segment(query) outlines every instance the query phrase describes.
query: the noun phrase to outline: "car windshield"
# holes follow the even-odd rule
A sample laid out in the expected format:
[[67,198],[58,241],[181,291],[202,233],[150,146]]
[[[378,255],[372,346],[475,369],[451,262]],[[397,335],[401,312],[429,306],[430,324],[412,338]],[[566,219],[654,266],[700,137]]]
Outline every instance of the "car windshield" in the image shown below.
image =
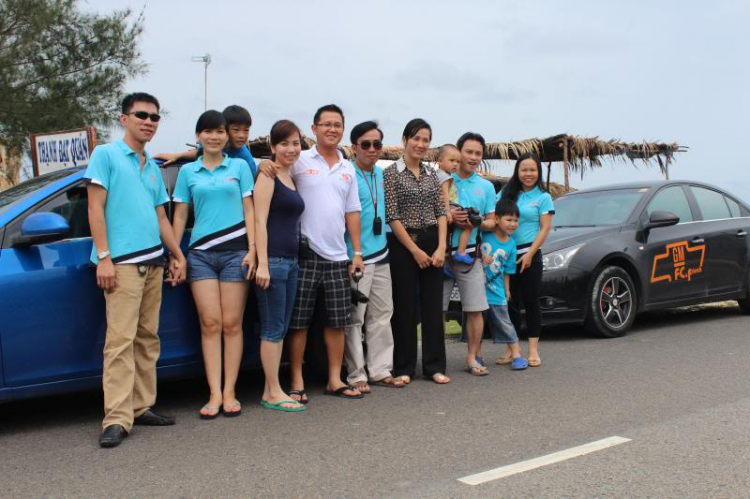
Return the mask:
[[623,189],[583,193],[565,196],[554,201],[555,211],[553,222],[553,227],[587,227],[613,225],[620,225],[626,222],[636,205],[648,189],[643,188],[639,189]]
[[26,181],[0,192],[0,215],[12,208],[15,204],[19,202],[36,191],[45,187],[50,184],[71,174],[70,169],[66,169],[49,173]]

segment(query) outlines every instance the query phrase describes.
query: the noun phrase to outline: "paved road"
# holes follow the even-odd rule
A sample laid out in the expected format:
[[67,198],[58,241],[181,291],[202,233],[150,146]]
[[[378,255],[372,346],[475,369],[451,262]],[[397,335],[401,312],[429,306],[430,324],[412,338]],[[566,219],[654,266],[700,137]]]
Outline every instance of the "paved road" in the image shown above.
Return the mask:
[[[750,319],[734,309],[695,309],[649,315],[639,320],[628,337],[611,340],[592,339],[576,328],[550,331],[543,345],[543,367],[516,373],[494,365],[490,376],[476,379],[460,371],[465,347],[459,343],[448,345],[451,385],[441,387],[422,380],[403,390],[380,388],[361,402],[322,397],[322,386],[313,386],[311,408],[304,415],[269,412],[256,405],[262,387],[255,372],[243,374],[241,397],[246,412],[239,418],[201,421],[194,414],[205,400],[202,378],[160,384],[160,408],[178,416],[178,425],[170,428],[140,428],[116,450],[102,450],[96,447],[102,398],[98,392],[0,406],[0,497],[78,496],[83,497],[712,497],[749,497],[750,479]],[[630,442],[573,459],[476,486],[460,483],[459,478],[613,436],[630,438]],[[486,343],[486,358],[495,358],[499,349]]]

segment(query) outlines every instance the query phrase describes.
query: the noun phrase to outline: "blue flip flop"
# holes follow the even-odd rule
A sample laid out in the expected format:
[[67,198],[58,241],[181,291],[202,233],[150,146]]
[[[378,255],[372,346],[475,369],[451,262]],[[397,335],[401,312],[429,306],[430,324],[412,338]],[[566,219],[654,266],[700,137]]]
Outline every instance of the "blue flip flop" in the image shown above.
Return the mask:
[[524,358],[522,357],[517,357],[519,358],[514,358],[511,364],[511,369],[514,370],[523,370],[528,369],[529,365],[528,361]]

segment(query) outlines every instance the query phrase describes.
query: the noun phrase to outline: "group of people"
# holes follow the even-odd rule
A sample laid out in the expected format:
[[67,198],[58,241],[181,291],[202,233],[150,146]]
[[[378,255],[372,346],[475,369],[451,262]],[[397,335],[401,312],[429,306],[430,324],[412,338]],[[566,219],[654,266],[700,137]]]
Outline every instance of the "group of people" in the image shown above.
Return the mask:
[[[323,106],[315,113],[311,129],[317,145],[302,151],[302,131],[290,120],[276,121],[269,134],[272,157],[257,165],[246,146],[252,121],[250,113],[239,105],[201,114],[195,127],[198,151],[158,155],[167,162],[184,159],[173,193],[174,210],[171,223],[163,206],[169,201],[158,167],[144,148],[159,128],[159,101],[147,93],[133,93],[123,99],[120,121],[126,131],[123,139],[94,149],[87,171],[90,221],[97,283],[104,291],[107,321],[103,380],[105,411],[100,446],[116,447],[135,425],[172,425],[175,419],[155,412],[159,311],[163,278],[174,287],[187,279],[199,314],[203,355],[210,396],[198,415],[203,419],[240,416],[242,408],[234,393],[243,351],[243,315],[251,288],[260,315],[260,355],[266,382],[260,405],[270,410],[304,412],[308,402],[302,367],[307,338],[316,309],[322,308],[328,364],[327,395],[356,400],[370,393],[373,385],[403,389],[417,375],[418,326],[421,322],[422,375],[438,384],[447,384],[443,315],[455,282],[458,286],[467,327],[466,372],[479,377],[489,374],[480,350],[486,319],[495,342],[506,345],[495,363],[518,370],[541,365],[538,346],[541,323],[539,296],[542,273],[541,247],[549,231],[554,207],[542,184],[541,163],[533,154],[518,158],[511,181],[497,195],[492,184],[476,173],[485,152],[485,138],[471,131],[440,149],[437,170],[423,161],[432,141],[432,127],[422,119],[411,120],[402,132],[403,157],[386,168],[377,167],[385,139],[376,121],[366,121],[351,128],[350,137],[355,159],[348,161],[339,148],[345,132],[344,112],[336,105]],[[287,342],[292,384],[286,392],[278,382],[283,341]],[[518,342],[521,303],[526,312],[529,349],[525,359]],[[192,204],[195,217],[186,256],[180,248]],[[342,366],[347,370],[346,382],[341,379]]]

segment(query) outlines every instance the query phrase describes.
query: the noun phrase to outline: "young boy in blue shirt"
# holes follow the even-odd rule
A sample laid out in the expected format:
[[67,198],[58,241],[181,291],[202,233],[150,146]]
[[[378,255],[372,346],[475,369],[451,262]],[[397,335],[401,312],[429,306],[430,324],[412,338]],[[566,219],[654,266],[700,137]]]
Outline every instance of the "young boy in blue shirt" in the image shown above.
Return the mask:
[[499,200],[495,207],[495,229],[491,232],[482,232],[482,245],[483,261],[486,279],[486,292],[489,308],[487,315],[494,343],[508,345],[511,352],[511,357],[501,357],[495,362],[499,365],[510,364],[512,370],[522,370],[528,368],[528,361],[522,357],[517,333],[509,317],[507,304],[510,297],[510,275],[516,272],[516,244],[510,235],[518,228],[519,210],[516,204],[507,200]]
[[[224,150],[228,157],[243,159],[248,163],[254,178],[258,169],[247,145],[252,119],[248,110],[242,106],[236,105],[230,105],[221,112],[227,124],[227,128],[228,140]],[[200,146],[197,149],[180,153],[164,153],[154,156],[155,159],[164,160],[167,165],[179,160],[196,161],[202,153]]]

